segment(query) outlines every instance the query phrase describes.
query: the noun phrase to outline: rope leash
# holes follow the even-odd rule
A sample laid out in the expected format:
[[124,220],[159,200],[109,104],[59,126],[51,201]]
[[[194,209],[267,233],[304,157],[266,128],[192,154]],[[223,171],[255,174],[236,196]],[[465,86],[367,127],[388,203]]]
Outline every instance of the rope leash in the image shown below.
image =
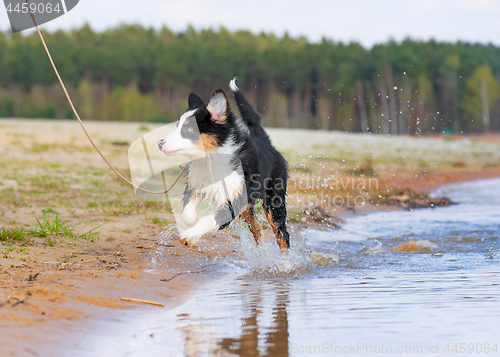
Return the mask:
[[186,170],[187,166],[182,167],[181,171],[172,185],[167,189],[165,191],[157,192],[144,189],[136,185],[127,179],[116,170],[108,161],[98,148],[86,130],[84,125],[77,111],[74,106],[72,101],[64,84],[55,65],[49,50],[45,42],[42,34],[37,24],[33,14],[29,8],[29,1],[25,0],[28,5],[28,8],[34,24],[39,35],[46,52],[50,61],[54,71],[59,81],[69,103],[79,123],[88,139],[92,145],[109,167],[118,177],[130,185],[139,190],[147,193],[154,194],[164,194],[169,192],[176,184],[185,170]]

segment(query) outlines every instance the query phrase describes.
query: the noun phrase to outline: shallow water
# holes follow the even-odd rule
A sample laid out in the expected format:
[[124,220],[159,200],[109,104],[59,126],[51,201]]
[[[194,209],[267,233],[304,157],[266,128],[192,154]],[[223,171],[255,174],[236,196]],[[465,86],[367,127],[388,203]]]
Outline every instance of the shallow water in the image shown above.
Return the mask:
[[[348,218],[342,230],[331,232],[307,231],[290,257],[281,258],[270,247],[258,252],[249,245],[244,230],[242,248],[247,260],[228,262],[226,277],[209,284],[180,307],[160,313],[141,313],[140,324],[135,316],[130,316],[130,323],[121,324],[118,339],[95,339],[88,345],[108,355],[181,356],[230,355],[253,356],[350,356],[360,355],[429,356],[461,355],[465,356],[496,355],[500,354],[500,189],[500,178],[447,186],[437,193],[449,197],[460,205],[413,211],[376,212]],[[311,251],[320,256],[339,257],[324,265],[312,264]],[[258,272],[260,266],[264,270],[273,270],[273,274]],[[262,259],[256,253],[268,255]]]

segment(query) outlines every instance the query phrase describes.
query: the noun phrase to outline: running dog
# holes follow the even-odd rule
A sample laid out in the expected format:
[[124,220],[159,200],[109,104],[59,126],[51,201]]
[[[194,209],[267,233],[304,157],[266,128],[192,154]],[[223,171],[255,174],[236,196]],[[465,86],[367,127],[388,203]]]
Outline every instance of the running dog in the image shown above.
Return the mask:
[[[262,235],[260,225],[254,211],[256,202],[261,201],[264,212],[273,230],[280,248],[285,249],[290,247],[290,237],[286,227],[286,191],[288,176],[288,166],[286,160],[273,146],[269,137],[261,125],[261,116],[243,94],[233,78],[229,85],[239,111],[240,118],[232,111],[223,89],[216,90],[206,104],[197,94],[191,93],[188,100],[189,109],[182,115],[174,132],[158,142],[159,149],[168,156],[179,155],[187,157],[189,161],[186,167],[186,188],[184,192],[182,219],[189,228],[180,233],[180,242],[190,247],[197,243],[202,236],[210,232],[225,228],[240,214],[248,225],[258,245]],[[198,219],[196,209],[203,199],[207,199],[217,207],[216,212]]]

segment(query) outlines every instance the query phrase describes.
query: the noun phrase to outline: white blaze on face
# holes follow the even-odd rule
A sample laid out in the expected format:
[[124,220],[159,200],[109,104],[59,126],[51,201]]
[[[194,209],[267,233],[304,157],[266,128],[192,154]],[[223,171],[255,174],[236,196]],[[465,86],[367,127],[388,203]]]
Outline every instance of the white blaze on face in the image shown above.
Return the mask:
[[193,159],[207,156],[206,155],[206,151],[200,149],[200,146],[191,140],[183,137],[181,133],[182,128],[187,119],[195,120],[194,115],[196,109],[187,112],[180,117],[179,124],[174,132],[164,138],[165,142],[162,146],[161,151],[168,156],[184,156],[189,159]]

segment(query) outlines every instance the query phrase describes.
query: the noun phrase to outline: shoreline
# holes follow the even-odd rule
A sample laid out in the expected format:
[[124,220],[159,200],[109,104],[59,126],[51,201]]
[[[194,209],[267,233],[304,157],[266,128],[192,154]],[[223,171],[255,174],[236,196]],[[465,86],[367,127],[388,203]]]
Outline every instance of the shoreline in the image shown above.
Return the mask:
[[[202,286],[225,274],[223,265],[217,257],[235,255],[231,251],[237,248],[235,242],[219,234],[218,237],[208,238],[198,249],[189,249],[176,242],[164,252],[169,257],[164,260],[167,264],[152,273],[147,257],[133,259],[133,248],[123,250],[122,254],[127,257],[127,262],[122,262],[121,266],[113,269],[83,266],[93,264],[102,265],[105,260],[110,264],[109,258],[104,256],[93,262],[45,268],[44,270],[34,268],[17,271],[17,276],[23,278],[8,287],[16,293],[11,295],[11,299],[0,307],[0,352],[2,356],[19,355],[32,351],[44,356],[50,350],[60,351],[72,346],[71,340],[82,338],[82,333],[92,333],[101,322],[120,321],[122,317],[130,315],[127,311],[147,311],[151,312],[174,308],[182,304],[196,291]],[[121,301],[120,298],[132,298],[164,304],[164,307],[132,302]],[[11,269],[23,269],[2,259],[0,266],[0,275]],[[32,282],[28,281],[35,271],[39,274]],[[210,247],[212,239],[216,239],[215,247]]]

